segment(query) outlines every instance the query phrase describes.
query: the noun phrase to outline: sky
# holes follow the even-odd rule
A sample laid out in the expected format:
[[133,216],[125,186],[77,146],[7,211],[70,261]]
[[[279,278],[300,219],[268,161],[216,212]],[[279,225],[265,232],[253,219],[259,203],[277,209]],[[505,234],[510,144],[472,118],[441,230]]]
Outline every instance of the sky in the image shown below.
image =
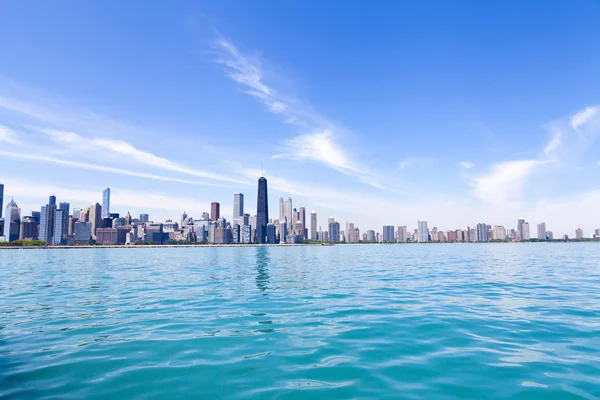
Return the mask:
[[196,218],[218,200],[224,217],[231,218],[234,192],[244,192],[246,213],[256,214],[257,179],[264,171],[269,187],[270,217],[278,218],[278,197],[292,197],[294,206],[316,211],[324,230],[330,215],[343,224],[351,220],[362,230],[381,231],[384,223],[416,229],[418,219],[444,230],[462,228],[480,223],[516,228],[518,217],[528,220],[534,237],[536,223],[545,222],[554,235],[570,234],[579,227],[590,237],[600,221],[600,1],[576,0],[568,2],[476,1],[447,2],[281,1],[262,0],[257,2],[221,1],[0,2],[0,182],[5,184],[5,205],[13,196],[25,216],[45,205],[50,193],[78,208],[101,201],[103,188],[111,187],[111,212],[149,213],[152,220],[177,219],[183,211]]

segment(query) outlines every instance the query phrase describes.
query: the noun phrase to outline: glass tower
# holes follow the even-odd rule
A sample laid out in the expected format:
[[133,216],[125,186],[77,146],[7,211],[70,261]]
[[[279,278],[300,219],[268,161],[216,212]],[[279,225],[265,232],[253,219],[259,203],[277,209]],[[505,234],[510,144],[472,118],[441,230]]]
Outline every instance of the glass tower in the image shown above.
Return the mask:
[[256,242],[263,245],[266,241],[267,234],[266,230],[268,222],[268,198],[267,181],[265,177],[260,177],[258,181],[257,213],[256,220]]

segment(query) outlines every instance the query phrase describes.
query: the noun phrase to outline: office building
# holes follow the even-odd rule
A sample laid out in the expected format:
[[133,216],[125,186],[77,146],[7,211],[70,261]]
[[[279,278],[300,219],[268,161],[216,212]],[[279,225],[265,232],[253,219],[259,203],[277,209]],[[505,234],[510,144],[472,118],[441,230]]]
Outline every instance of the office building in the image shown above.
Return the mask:
[[394,226],[392,225],[384,225],[383,228],[383,242],[387,243],[391,243],[394,242]]
[[68,213],[63,209],[59,209],[55,211],[54,223],[54,227],[52,239],[52,245],[67,245],[68,229]]
[[493,239],[496,240],[506,240],[507,236],[506,235],[506,230],[504,226],[502,225],[495,225],[493,231]]
[[577,228],[575,232],[575,238],[578,239],[582,239],[584,238],[582,229],[581,228]]
[[478,225],[477,223],[477,241],[480,242],[488,242],[489,238],[488,237],[488,230],[487,225],[483,223],[479,223]]
[[263,245],[266,241],[266,228],[269,221],[268,214],[268,194],[267,181],[265,177],[260,177],[258,181],[257,211],[256,218],[256,242]]
[[328,237],[329,235],[329,241],[332,242],[336,243],[340,242],[340,226],[339,222],[333,222],[329,223],[329,232]]
[[525,219],[518,219],[517,230],[519,234],[519,237],[522,238],[524,237],[523,232],[523,226],[526,222]]
[[217,221],[220,217],[220,203],[216,202],[212,202],[211,204],[210,219],[212,222]]
[[547,239],[547,235],[546,224],[543,222],[537,225],[537,235],[538,239],[542,240],[546,240]]
[[101,215],[102,219],[109,218],[110,214],[110,188],[106,188],[103,192],[102,203],[102,213]]
[[266,232],[267,230],[267,243],[271,244],[275,244],[276,242],[276,229],[274,224],[273,223],[269,223],[268,222]]
[[91,240],[91,224],[88,222],[76,222],[74,229],[74,236],[73,240],[77,242],[82,242],[89,243]]
[[91,235],[93,240],[96,240],[96,229],[103,228],[102,211],[102,207],[99,203],[95,203],[89,207],[89,221],[91,225]]
[[376,238],[375,233],[373,230],[367,230],[366,233],[366,241],[369,242],[375,242]]
[[529,240],[530,238],[530,230],[529,223],[525,222],[522,224],[522,228],[521,239],[524,240]]
[[148,223],[149,221],[149,215],[147,214],[140,214],[139,219],[140,223]]
[[311,240],[318,240],[317,218],[317,213],[313,210],[311,213],[311,236],[310,234]]
[[428,242],[429,240],[429,231],[427,225],[427,221],[417,221],[418,229],[417,228],[418,236],[418,242]]
[[30,216],[26,216],[21,219],[19,234],[19,240],[37,240],[39,237],[39,222],[34,218]]
[[4,189],[4,185],[2,184],[0,184],[0,219],[4,218],[3,217],[3,201]]
[[239,224],[239,223],[240,218],[244,215],[244,195],[241,193],[235,193],[234,196],[233,218],[233,223],[235,224]]
[[248,244],[252,243],[252,229],[250,225],[246,224],[242,225],[241,232],[241,242],[244,244]]
[[279,243],[286,243],[286,241],[288,233],[287,227],[287,223],[285,220],[281,222],[279,222]]
[[397,229],[396,239],[398,243],[406,242],[408,238],[408,231],[406,226],[398,226]]
[[7,205],[5,210],[4,219],[4,228],[3,235],[5,238],[5,240],[11,242],[19,239],[20,226],[21,222],[21,210],[18,206],[13,199]]

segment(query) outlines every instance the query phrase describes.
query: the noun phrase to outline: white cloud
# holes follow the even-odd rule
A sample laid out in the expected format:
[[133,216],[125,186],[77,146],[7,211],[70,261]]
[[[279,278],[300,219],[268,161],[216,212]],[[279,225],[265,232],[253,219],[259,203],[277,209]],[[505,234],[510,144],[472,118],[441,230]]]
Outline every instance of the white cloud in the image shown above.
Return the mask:
[[13,144],[20,144],[20,140],[19,140],[17,135],[9,128],[3,125],[0,125],[0,142],[3,142]]
[[459,163],[459,165],[465,169],[470,169],[474,167],[474,164],[472,162],[468,161],[464,161]]
[[161,157],[149,152],[138,149],[126,142],[120,140],[93,138],[84,138],[77,133],[53,130],[42,130],[46,133],[55,141],[59,143],[73,145],[79,148],[88,148],[95,147],[111,151],[118,154],[129,157],[133,160],[143,164],[161,169],[193,176],[233,183],[246,183],[236,179],[205,171],[195,169],[191,169],[173,162],[171,160]]
[[473,179],[472,184],[474,189],[473,193],[478,198],[489,203],[509,205],[507,203],[520,200],[523,195],[524,184],[536,168],[546,163],[546,161],[536,160],[520,160],[516,161],[503,162],[493,165],[488,174]]
[[397,169],[400,171],[417,168],[425,168],[432,164],[432,160],[427,158],[415,157],[409,156],[399,161],[398,164]]
[[215,186],[215,184],[210,182],[196,181],[182,179],[151,174],[142,172],[138,172],[126,169],[117,168],[94,164],[74,161],[70,161],[49,156],[37,154],[30,154],[0,151],[0,155],[4,157],[42,162],[86,170],[92,170],[116,174],[163,181],[167,181],[188,184],[207,186]]
[[562,142],[562,132],[560,129],[554,128],[554,133],[551,139],[546,146],[543,151],[546,156],[550,156],[561,146]]
[[573,129],[577,130],[594,119],[600,111],[600,106],[591,106],[586,108],[582,111],[578,112],[571,117],[571,125]]

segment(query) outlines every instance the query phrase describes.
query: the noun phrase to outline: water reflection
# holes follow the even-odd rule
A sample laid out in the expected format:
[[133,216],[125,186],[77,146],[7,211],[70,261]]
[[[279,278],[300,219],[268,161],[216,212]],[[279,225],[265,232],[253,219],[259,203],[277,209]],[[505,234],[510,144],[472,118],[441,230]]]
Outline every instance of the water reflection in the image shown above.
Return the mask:
[[268,267],[270,260],[269,255],[269,251],[268,247],[256,247],[256,268],[257,272],[256,281],[256,285],[259,290],[264,292],[268,289],[269,281],[270,277],[268,271]]

